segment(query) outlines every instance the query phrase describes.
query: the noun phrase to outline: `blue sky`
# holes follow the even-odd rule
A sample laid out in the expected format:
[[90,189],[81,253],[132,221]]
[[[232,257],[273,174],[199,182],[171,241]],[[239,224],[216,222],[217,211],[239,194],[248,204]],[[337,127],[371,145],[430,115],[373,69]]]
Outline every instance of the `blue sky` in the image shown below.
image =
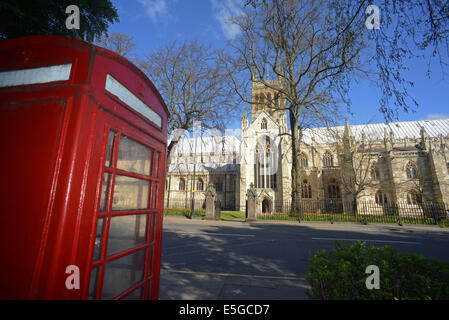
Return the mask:
[[[235,0],[111,0],[118,10],[120,22],[110,26],[109,32],[121,32],[133,36],[137,46],[137,54],[142,55],[175,40],[182,41],[195,38],[204,44],[209,44],[214,48],[222,48],[226,45],[226,41],[233,38],[239,31],[233,26],[226,24],[225,20],[228,15],[237,14],[243,10],[243,1]],[[400,113],[399,121],[419,120],[441,118],[449,118],[449,77],[443,78],[439,65],[435,62],[432,66],[432,75],[430,79],[426,76],[427,67],[424,60],[415,60],[408,64],[410,71],[406,74],[408,79],[415,83],[415,87],[408,91],[420,104],[415,113]],[[350,124],[375,123],[384,122],[383,116],[378,110],[378,104],[380,92],[375,86],[367,81],[362,81],[351,88],[350,95],[352,102],[351,110],[354,115],[342,115],[348,117]],[[232,127],[239,127],[241,120],[237,119]]]

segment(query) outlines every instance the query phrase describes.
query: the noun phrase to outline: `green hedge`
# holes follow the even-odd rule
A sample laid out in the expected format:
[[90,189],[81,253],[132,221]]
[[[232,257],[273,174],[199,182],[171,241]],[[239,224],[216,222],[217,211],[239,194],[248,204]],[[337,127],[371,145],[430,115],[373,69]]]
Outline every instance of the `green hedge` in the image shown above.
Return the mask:
[[[428,259],[420,255],[399,253],[390,246],[379,248],[368,246],[362,241],[349,246],[344,246],[336,240],[334,250],[327,252],[323,250],[316,253],[311,262],[306,279],[312,287],[307,292],[309,298],[326,300],[331,299],[361,299],[365,300],[380,299],[396,300],[411,299],[449,299],[449,264],[441,261]],[[365,282],[369,275],[365,271],[368,265],[375,265],[379,267],[380,275],[380,289],[367,289]]]
[[440,221],[439,226],[445,228],[449,228],[449,219],[444,219]]

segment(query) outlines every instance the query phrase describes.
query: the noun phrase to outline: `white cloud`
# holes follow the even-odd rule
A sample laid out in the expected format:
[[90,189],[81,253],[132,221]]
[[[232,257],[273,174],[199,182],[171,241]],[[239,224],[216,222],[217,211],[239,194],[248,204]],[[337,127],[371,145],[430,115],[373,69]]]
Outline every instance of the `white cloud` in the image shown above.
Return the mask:
[[237,16],[242,14],[243,12],[241,5],[241,1],[237,0],[211,0],[213,13],[214,17],[219,23],[224,34],[227,39],[233,39],[241,33],[240,29],[237,25],[230,23],[228,19],[233,16]]
[[426,120],[432,120],[445,119],[449,118],[449,115],[445,114],[434,113],[432,114],[428,114],[426,118]]
[[144,8],[146,15],[154,22],[155,22],[160,18],[165,18],[169,16],[169,13],[167,5],[167,0],[139,0],[140,3]]

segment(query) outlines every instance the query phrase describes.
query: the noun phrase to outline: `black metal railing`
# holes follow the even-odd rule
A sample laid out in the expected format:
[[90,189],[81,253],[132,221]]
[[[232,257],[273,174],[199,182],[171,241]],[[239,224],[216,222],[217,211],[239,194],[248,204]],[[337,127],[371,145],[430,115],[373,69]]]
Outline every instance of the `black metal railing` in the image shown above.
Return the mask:
[[[192,199],[184,199],[180,200],[178,199],[174,200],[170,199],[169,201],[165,198],[164,204],[164,208],[169,209],[177,208],[182,209],[187,209],[191,208],[192,204]],[[195,199],[194,201],[194,205],[195,209],[205,209],[206,207],[206,200],[204,199]],[[234,203],[230,204],[231,203],[227,203],[226,205],[222,202],[220,202],[220,206],[221,210],[232,210],[230,211],[236,210],[236,207]]]
[[425,224],[437,224],[441,221],[448,218],[449,205],[445,203],[427,202],[419,204],[411,204],[403,202],[379,204],[375,202],[367,201],[356,201],[347,202],[336,200],[307,200],[301,199],[293,208],[291,201],[275,201],[270,212],[262,212],[262,206],[258,206],[257,219],[262,220],[289,220],[312,221],[347,222],[360,222],[364,223],[375,222],[373,223],[382,222],[404,224],[402,223]]
[[[265,207],[260,204],[256,205],[256,215],[258,220],[285,220],[341,222],[378,223],[421,224],[435,225],[444,220],[449,221],[449,204],[441,202],[426,202],[419,204],[410,204],[406,202],[389,203],[381,204],[371,201],[358,201],[346,202],[339,200],[309,200],[303,199],[298,201],[297,205],[293,207],[291,201],[276,201],[271,205]],[[186,211],[185,216],[191,209],[191,199],[181,200],[170,200],[167,206],[167,200],[164,208],[175,210]],[[204,215],[205,209],[205,199],[195,199],[195,215]],[[233,210],[223,208],[221,210]],[[267,212],[263,212],[264,208]]]

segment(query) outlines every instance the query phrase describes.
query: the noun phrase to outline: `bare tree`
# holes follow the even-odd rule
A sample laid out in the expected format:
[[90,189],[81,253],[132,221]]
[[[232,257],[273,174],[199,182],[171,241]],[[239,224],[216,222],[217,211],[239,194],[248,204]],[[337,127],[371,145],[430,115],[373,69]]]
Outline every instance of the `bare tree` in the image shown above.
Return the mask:
[[384,147],[383,142],[379,137],[372,135],[367,137],[362,130],[361,139],[357,140],[354,136],[350,137],[341,134],[341,132],[335,131],[335,137],[337,142],[336,146],[336,150],[340,157],[341,173],[341,184],[343,193],[349,197],[348,201],[354,201],[358,199],[360,194],[369,188],[378,187],[380,182],[382,167],[380,163],[382,160],[382,154]]
[[129,35],[122,33],[116,32],[109,35],[105,33],[100,37],[96,40],[95,44],[102,47],[115,52],[120,55],[134,61],[136,58],[135,54],[134,54],[136,47],[133,37]]
[[[377,2],[377,7],[365,0],[291,1],[269,0],[246,0],[245,6],[254,12],[229,20],[241,28],[242,34],[237,44],[232,46],[237,58],[228,70],[252,72],[255,79],[270,88],[270,82],[262,80],[266,77],[266,70],[283,80],[284,86],[277,93],[287,101],[284,109],[289,112],[290,127],[292,131],[292,201],[299,196],[299,174],[297,156],[302,129],[300,119],[305,110],[316,109],[308,114],[323,120],[321,112],[334,103],[338,97],[349,106],[350,102],[347,95],[350,78],[354,78],[354,71],[358,70],[375,82],[382,94],[379,103],[379,110],[384,116],[387,122],[397,119],[400,111],[411,112],[419,104],[409,93],[407,89],[415,85],[406,77],[407,61],[411,58],[421,57],[427,62],[429,76],[431,61],[437,57],[444,75],[447,71],[449,52],[449,2],[438,0],[384,0]],[[369,28],[370,23],[374,27],[372,16],[378,8],[380,28]],[[250,102],[247,95],[240,90],[242,99]],[[236,90],[240,84],[235,76],[234,83]]]
[[[341,12],[351,12],[354,18],[349,20],[356,24],[363,25],[372,23],[374,15],[378,14],[379,27],[369,32],[360,32],[360,37],[366,36],[373,49],[365,56],[373,67],[370,71],[371,79],[375,81],[376,87],[381,89],[381,97],[379,103],[379,111],[383,113],[387,122],[398,118],[400,111],[408,112],[413,111],[420,104],[409,94],[408,89],[414,86],[413,82],[408,79],[405,73],[409,68],[407,64],[411,58],[421,58],[427,65],[427,77],[432,73],[431,64],[436,58],[440,66],[443,76],[447,76],[449,61],[449,2],[444,0],[379,0],[374,3],[366,0],[327,0],[328,5],[344,8]],[[245,6],[255,8],[267,6],[272,0],[245,0]],[[329,18],[339,19],[340,15],[333,15]]]
[[239,105],[233,98],[232,90],[227,85],[227,74],[217,61],[215,52],[208,47],[200,44],[196,40],[179,44],[173,43],[146,55],[145,59],[140,62],[140,66],[157,87],[170,111],[170,116],[168,120],[168,130],[172,138],[168,146],[168,160],[181,132],[192,129],[195,121],[200,121],[202,127],[218,129],[223,132],[227,124],[232,120]]
[[[292,212],[297,211],[301,192],[300,178],[301,170],[299,162],[300,148],[303,129],[312,123],[327,123],[335,119],[335,113],[328,112],[331,108],[335,108],[339,103],[348,101],[346,94],[348,90],[351,75],[360,68],[360,52],[366,46],[360,34],[363,25],[359,24],[361,17],[361,7],[354,8],[351,6],[341,7],[332,2],[321,0],[284,0],[270,0],[252,10],[248,8],[244,15],[231,18],[230,22],[239,26],[241,33],[237,39],[229,44],[232,52],[228,55],[223,54],[222,59],[232,77],[232,84],[235,91],[243,101],[253,104],[260,103],[252,100],[246,89],[245,83],[248,78],[242,75],[251,72],[252,82],[275,91],[274,97],[267,104],[274,110],[287,111],[291,133],[292,167],[291,177],[292,203]],[[268,78],[268,72],[281,80],[282,86],[275,85]],[[276,99],[283,99],[285,103],[277,104]]]

